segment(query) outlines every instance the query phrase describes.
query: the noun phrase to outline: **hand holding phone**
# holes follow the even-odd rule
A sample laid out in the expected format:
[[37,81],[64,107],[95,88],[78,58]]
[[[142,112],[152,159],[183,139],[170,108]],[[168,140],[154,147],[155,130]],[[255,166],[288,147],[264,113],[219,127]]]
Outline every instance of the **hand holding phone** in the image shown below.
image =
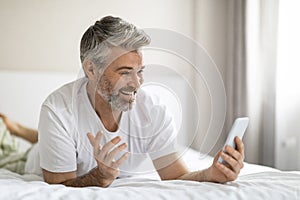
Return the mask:
[[[225,153],[225,148],[227,144],[235,149],[236,149],[236,145],[234,139],[236,136],[242,139],[247,127],[248,127],[249,122],[249,118],[248,117],[244,117],[242,118],[238,118],[235,120],[233,125],[229,133],[225,143],[222,149]],[[218,162],[225,164],[226,162],[220,157],[219,156]]]

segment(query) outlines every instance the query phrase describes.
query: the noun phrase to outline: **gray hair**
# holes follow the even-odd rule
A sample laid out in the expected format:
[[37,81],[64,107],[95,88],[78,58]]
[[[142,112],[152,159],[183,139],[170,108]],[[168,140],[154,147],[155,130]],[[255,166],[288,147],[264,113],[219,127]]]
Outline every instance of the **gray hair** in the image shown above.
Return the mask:
[[95,24],[89,27],[83,35],[81,40],[80,47],[80,57],[82,64],[86,58],[87,59],[91,60],[99,69],[104,66],[108,64],[108,57],[111,51],[112,47],[120,47],[128,51],[140,50],[138,49],[149,44],[151,40],[149,36],[141,29],[137,29],[134,25],[129,23],[118,17],[106,16],[100,20],[95,22]]

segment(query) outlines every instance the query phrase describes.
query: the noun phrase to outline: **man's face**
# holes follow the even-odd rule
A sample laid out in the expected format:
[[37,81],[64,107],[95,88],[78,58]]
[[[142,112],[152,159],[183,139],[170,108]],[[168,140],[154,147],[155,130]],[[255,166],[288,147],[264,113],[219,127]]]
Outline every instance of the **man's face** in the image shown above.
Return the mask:
[[132,108],[135,98],[135,94],[140,87],[143,82],[143,71],[144,67],[142,61],[142,57],[141,53],[135,52],[130,52],[120,56],[116,59],[106,68],[101,76],[99,81],[97,85],[97,92],[102,98],[105,101],[110,105],[113,110],[126,111]]

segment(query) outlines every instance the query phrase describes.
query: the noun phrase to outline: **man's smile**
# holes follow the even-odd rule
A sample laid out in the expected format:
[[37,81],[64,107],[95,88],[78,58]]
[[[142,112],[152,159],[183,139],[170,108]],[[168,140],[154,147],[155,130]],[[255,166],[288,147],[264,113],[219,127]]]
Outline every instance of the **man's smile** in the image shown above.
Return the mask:
[[129,96],[134,95],[134,92],[128,91],[122,91],[122,90],[119,92],[125,95],[131,95]]

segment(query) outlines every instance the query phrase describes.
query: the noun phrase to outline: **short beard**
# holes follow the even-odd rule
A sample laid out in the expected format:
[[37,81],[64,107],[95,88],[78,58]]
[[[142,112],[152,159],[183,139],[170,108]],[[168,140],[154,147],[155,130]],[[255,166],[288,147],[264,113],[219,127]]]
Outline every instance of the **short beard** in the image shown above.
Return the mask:
[[112,89],[113,87],[109,80],[107,79],[105,75],[103,75],[100,81],[100,84],[98,85],[97,92],[105,101],[109,103],[112,109],[112,110],[125,111],[132,109],[134,103],[135,102],[131,100],[128,102],[120,98],[119,94],[114,94]]
[[102,95],[105,96],[108,100],[108,101],[111,106],[112,110],[124,111],[128,111],[132,109],[133,105],[134,102],[131,101],[127,102],[123,101],[119,96],[120,95],[113,95],[107,96],[109,95]]

